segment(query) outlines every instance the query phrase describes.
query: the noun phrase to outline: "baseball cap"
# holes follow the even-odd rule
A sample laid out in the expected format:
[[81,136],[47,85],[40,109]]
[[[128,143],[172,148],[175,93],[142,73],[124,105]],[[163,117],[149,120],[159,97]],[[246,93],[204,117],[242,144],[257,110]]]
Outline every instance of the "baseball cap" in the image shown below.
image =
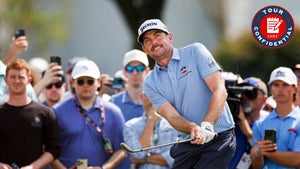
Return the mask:
[[66,70],[67,72],[74,67],[74,65],[78,62],[82,60],[86,60],[88,58],[81,56],[77,56],[70,58],[67,63]]
[[249,78],[245,78],[243,82],[239,85],[248,85],[253,86],[263,91],[263,93],[267,95],[268,93],[266,84],[259,78],[255,77],[247,77]]
[[99,79],[100,77],[100,71],[97,65],[92,61],[87,59],[88,60],[83,60],[76,63],[71,74],[71,75],[73,79],[76,79],[80,77],[86,76],[91,77],[95,79]]
[[156,29],[159,30],[163,31],[167,33],[169,33],[168,28],[160,21],[162,20],[156,19],[149,19],[151,20],[147,20],[143,23],[141,25],[138,30],[138,35],[137,39],[138,43],[142,44],[142,40],[144,33],[150,30]]
[[138,61],[142,63],[146,66],[148,67],[149,66],[149,62],[146,54],[143,52],[137,49],[134,49],[125,53],[123,61],[123,65],[124,67],[130,63],[130,62],[134,61]]
[[270,76],[270,81],[269,79],[268,85],[272,85],[270,84],[277,80],[281,80],[285,82],[290,85],[297,85],[297,78],[293,71],[290,68],[286,67],[279,67],[272,71],[272,72]]

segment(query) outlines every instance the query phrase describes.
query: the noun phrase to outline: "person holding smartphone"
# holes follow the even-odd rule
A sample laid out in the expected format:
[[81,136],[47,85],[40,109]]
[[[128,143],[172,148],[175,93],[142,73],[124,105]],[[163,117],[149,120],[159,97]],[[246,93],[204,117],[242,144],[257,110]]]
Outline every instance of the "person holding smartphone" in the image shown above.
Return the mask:
[[270,91],[276,102],[276,108],[264,119],[255,122],[253,128],[253,135],[252,139],[254,143],[251,152],[252,165],[254,169],[265,168],[279,169],[294,168],[299,168],[300,166],[300,109],[294,105],[295,97],[297,90],[297,77],[290,68],[284,67],[279,67],[272,71],[268,84]]
[[[7,66],[6,65],[13,60],[22,52],[26,51],[28,48],[29,44],[25,35],[25,31],[22,31],[22,34],[15,34],[12,38],[12,40],[10,44],[10,47],[7,53],[0,62],[0,104],[1,104],[8,100],[8,87],[4,80],[4,78],[6,74],[6,70]],[[32,85],[28,83],[27,88],[27,93],[30,98],[35,101],[38,101],[38,99],[36,95]]]

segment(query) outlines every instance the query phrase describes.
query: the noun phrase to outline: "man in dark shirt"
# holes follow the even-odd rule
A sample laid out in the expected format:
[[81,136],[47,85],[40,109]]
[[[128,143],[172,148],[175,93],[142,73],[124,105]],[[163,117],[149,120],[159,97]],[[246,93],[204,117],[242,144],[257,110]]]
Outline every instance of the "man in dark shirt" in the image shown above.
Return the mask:
[[33,101],[27,96],[26,85],[30,83],[31,79],[30,73],[30,69],[26,61],[19,59],[15,59],[7,65],[5,81],[9,89],[9,98],[7,102],[0,106],[0,163],[0,168],[10,168],[11,165],[16,165],[20,167],[25,167],[35,169],[44,167],[50,163],[59,156],[61,149],[58,136],[58,129],[54,113],[48,108],[38,103]]

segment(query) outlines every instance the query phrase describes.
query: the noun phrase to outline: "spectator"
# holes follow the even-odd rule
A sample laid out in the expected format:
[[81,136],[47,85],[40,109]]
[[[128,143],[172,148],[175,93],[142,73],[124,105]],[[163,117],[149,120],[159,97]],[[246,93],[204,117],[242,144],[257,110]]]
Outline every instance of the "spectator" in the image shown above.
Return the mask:
[[201,43],[195,43],[179,49],[173,47],[172,42],[173,36],[165,25],[158,19],[147,20],[139,27],[137,40],[142,45],[143,51],[156,61],[155,67],[145,80],[143,86],[143,90],[154,106],[158,113],[168,120],[171,125],[178,130],[180,139],[193,138],[194,140],[189,143],[176,144],[171,149],[170,153],[175,160],[173,164],[173,169],[192,168],[225,168],[228,166],[235,149],[234,122],[228,105],[226,101],[227,95],[224,81],[221,75],[221,69],[209,51]]
[[58,157],[60,152],[60,147],[57,126],[54,114],[50,109],[35,102],[30,99],[27,94],[26,87],[31,81],[29,65],[23,60],[19,59],[15,59],[7,65],[5,81],[9,89],[9,100],[4,104],[0,106],[0,133],[1,137],[0,142],[0,168],[10,168],[12,164],[19,166],[21,168],[42,168],[44,167]]
[[[254,169],[263,168],[281,169],[292,168],[299,168],[300,166],[300,111],[299,107],[295,107],[294,102],[294,96],[297,91],[297,78],[290,68],[284,67],[279,67],[272,71],[270,78],[268,83],[270,91],[274,98],[276,102],[276,108],[265,119],[259,120],[254,123],[253,130],[253,135],[252,139],[254,143],[254,145],[251,150],[251,155],[253,167]],[[265,140],[265,130],[269,129],[268,130],[272,129],[276,130],[276,135],[277,139],[274,143],[270,140]]]
[[112,94],[114,94],[114,90],[112,88],[112,84],[114,80],[114,78],[107,74],[101,74],[101,86],[98,90],[98,95],[103,99],[107,101],[109,101],[111,97]]
[[[127,80],[125,90],[116,94],[112,96],[110,101],[117,105],[122,111],[125,121],[127,121],[136,117],[141,117],[144,111],[140,97],[143,92],[142,87],[144,80],[149,72],[149,62],[146,54],[140,50],[134,49],[133,50],[126,52],[123,59],[123,69],[122,71],[124,76]],[[124,161],[122,165],[124,165],[123,168],[129,168],[130,162],[129,155]]]
[[[134,149],[139,149],[148,147],[167,143],[176,141],[177,135],[177,131],[163,118],[157,114],[153,106],[145,94],[141,94],[141,98],[145,112],[141,117],[137,117],[130,120],[125,123],[124,133],[124,137],[125,143]],[[160,169],[166,169],[171,168],[174,160],[170,156],[169,152],[171,146],[167,146],[155,149],[154,149],[147,152],[131,153],[131,161],[135,164],[136,168],[143,169],[151,168]]]
[[66,68],[66,74],[65,74],[67,86],[67,91],[63,94],[62,99],[64,101],[69,99],[73,97],[75,93],[73,92],[75,92],[70,83],[72,80],[71,74],[75,64],[80,61],[82,60],[86,60],[88,58],[80,56],[75,56],[77,57],[74,57],[68,60]]
[[[2,61],[0,59],[0,105],[8,100],[8,88],[4,80],[5,75],[6,71],[6,64],[13,60],[22,52],[27,50],[28,46],[28,42],[26,38],[26,36],[21,36],[16,39],[15,37],[12,37],[12,41],[8,52],[5,56]],[[30,98],[34,101],[38,101],[32,86],[30,83],[27,86],[27,93]]]
[[259,78],[255,77],[248,77],[241,83],[237,85],[242,86],[250,86],[254,87],[252,91],[242,92],[241,97],[241,108],[239,113],[237,119],[235,126],[236,141],[237,145],[236,150],[228,168],[231,169],[242,168],[246,169],[250,167],[251,163],[250,153],[251,147],[252,129],[253,123],[259,119],[265,118],[270,113],[262,109],[263,108],[268,97],[267,95],[268,93],[266,84]]
[[295,74],[297,77],[298,89],[295,100],[295,105],[300,107],[300,64],[296,64],[292,69]]
[[[60,75],[62,80],[58,81],[53,81],[47,84],[47,86],[45,86],[42,92],[43,93],[45,97],[45,101],[42,102],[43,105],[51,107],[57,103],[62,101],[62,96],[63,94],[66,90],[66,86],[65,79],[63,75]],[[46,71],[42,73],[42,80],[44,79],[48,79],[46,76],[47,71]],[[57,77],[57,74],[56,73],[55,78]]]
[[40,80],[34,87],[35,92],[37,96],[39,96],[40,99],[42,94],[43,95],[43,99],[41,99],[42,102],[45,101],[46,97],[45,99],[44,93],[42,93],[42,92],[44,88],[52,83],[60,82],[62,81],[64,77],[63,76],[62,66],[58,65],[56,64],[58,63],[50,63],[49,68],[44,71],[41,73],[42,77]]
[[76,165],[76,161],[79,159],[87,159],[89,167],[100,167],[103,169],[107,169],[116,168],[122,161],[126,157],[126,153],[121,149],[120,144],[123,140],[124,119],[120,110],[117,106],[100,98],[97,93],[97,89],[99,88],[101,83],[100,78],[100,71],[96,64],[90,60],[81,60],[75,64],[71,74],[71,84],[75,91],[75,97],[71,98],[67,101],[61,102],[53,106],[58,122],[62,144],[62,153],[58,160],[55,162],[55,166],[60,169],[69,168]]
[[124,75],[123,70],[117,70],[119,71],[115,72],[114,77],[114,82],[116,78],[117,80],[117,82],[120,82],[115,86],[116,87],[112,86],[114,90],[115,94],[119,93],[126,90],[127,83],[127,79]]
[[123,61],[123,73],[126,79],[127,79],[127,83],[126,90],[117,94],[112,96],[111,98],[111,102],[112,102],[118,106],[122,111],[122,112],[126,122],[127,121],[135,117],[139,117],[142,116],[143,112],[144,112],[141,100],[140,101],[140,96],[143,92],[142,89],[142,85],[149,71],[149,64],[147,56],[144,52],[143,52],[139,50],[135,49],[125,53]]

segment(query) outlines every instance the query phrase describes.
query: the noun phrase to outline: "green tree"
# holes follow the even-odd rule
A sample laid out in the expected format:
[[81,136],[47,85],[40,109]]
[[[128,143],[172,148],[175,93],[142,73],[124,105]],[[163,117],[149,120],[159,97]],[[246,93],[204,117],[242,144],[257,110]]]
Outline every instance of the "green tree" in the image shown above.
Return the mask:
[[250,33],[242,35],[237,39],[232,41],[228,40],[221,42],[217,50],[213,52],[216,59],[223,69],[223,71],[237,73],[237,63],[240,63],[239,68],[239,73],[243,79],[244,77],[254,76],[262,78],[266,82],[268,82],[271,71],[276,68],[280,66],[291,67],[300,62],[300,50],[299,46],[300,42],[300,31],[296,30],[292,38],[287,45],[281,48],[275,49],[269,49],[265,48],[258,44],[254,38]]
[[[133,42],[132,47],[137,49],[141,49],[141,46],[137,43],[136,39],[137,35],[137,30],[141,23],[147,19],[152,19],[156,18],[161,19],[162,15],[166,2],[166,0],[114,0],[113,2],[115,3],[123,15],[125,20],[128,25],[130,29]],[[223,37],[225,28],[225,21],[224,16],[225,10],[223,1],[215,0],[199,0],[204,7],[206,15],[216,27],[218,32],[217,32],[220,37]],[[154,67],[154,62],[149,56],[150,67]]]
[[34,48],[34,57],[44,57],[44,51],[48,46],[50,44],[54,42],[63,42],[68,37],[67,30],[67,26],[66,22],[68,15],[68,10],[69,0],[60,1],[56,1],[54,4],[53,1],[24,0],[0,0],[0,28],[2,35],[0,41],[0,46],[1,56],[3,56],[7,50],[9,46],[14,30],[18,28],[22,28],[26,30],[26,36],[28,37],[30,44],[30,48]]

